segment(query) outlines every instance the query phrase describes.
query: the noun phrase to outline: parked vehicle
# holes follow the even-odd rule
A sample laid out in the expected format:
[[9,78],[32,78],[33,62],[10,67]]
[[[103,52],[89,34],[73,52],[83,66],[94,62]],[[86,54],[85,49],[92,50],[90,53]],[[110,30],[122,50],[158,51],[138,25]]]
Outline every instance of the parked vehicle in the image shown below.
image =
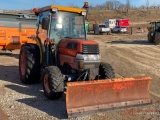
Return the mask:
[[16,49],[20,49],[21,45],[25,43],[34,43],[36,42],[32,39],[30,39],[31,36],[35,36],[36,30],[36,25],[37,17],[32,17],[28,15],[22,14],[14,14],[0,13],[0,50],[6,50],[4,51],[11,50],[9,51]]
[[112,32],[122,33],[126,33],[127,32],[127,28],[125,27],[116,26],[116,27],[112,29]]
[[107,27],[111,29],[115,28],[116,24],[116,19],[107,19],[103,21],[105,22],[104,23],[106,26]]
[[123,27],[129,27],[130,23],[129,25],[129,19],[120,19],[116,20],[116,26]]
[[94,34],[101,34],[105,33],[109,34],[111,30],[110,29],[108,26],[107,28],[105,24],[93,24],[93,28]]

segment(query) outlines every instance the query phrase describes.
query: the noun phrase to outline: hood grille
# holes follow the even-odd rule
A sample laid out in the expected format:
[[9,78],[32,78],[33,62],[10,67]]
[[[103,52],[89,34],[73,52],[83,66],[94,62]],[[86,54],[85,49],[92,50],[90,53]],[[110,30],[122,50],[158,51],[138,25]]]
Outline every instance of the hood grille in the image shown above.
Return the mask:
[[82,44],[82,53],[87,54],[99,54],[99,45],[97,44]]

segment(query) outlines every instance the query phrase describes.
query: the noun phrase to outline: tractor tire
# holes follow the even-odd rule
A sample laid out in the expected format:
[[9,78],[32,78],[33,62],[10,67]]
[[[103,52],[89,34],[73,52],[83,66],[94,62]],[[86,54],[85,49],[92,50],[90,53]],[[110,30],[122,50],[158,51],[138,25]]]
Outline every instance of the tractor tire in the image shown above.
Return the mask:
[[148,42],[150,43],[154,43],[154,40],[152,36],[151,37],[151,32],[149,32],[147,38],[148,36]]
[[155,36],[155,40],[154,41],[156,45],[160,45],[160,33],[156,33]]
[[22,83],[26,84],[35,83],[39,81],[40,77],[39,78],[40,74],[41,67],[40,60],[40,56],[39,47],[37,45],[33,44],[26,43],[28,44],[23,44],[21,47],[19,58],[19,68],[20,78],[22,82]]
[[115,74],[113,69],[112,66],[107,63],[101,63],[99,67],[99,79],[108,79],[115,78]]
[[42,73],[41,80],[42,80],[44,93],[47,98],[52,100],[57,99],[59,99],[62,95],[64,91],[64,79],[63,75],[58,67],[54,66],[49,66],[45,68]]

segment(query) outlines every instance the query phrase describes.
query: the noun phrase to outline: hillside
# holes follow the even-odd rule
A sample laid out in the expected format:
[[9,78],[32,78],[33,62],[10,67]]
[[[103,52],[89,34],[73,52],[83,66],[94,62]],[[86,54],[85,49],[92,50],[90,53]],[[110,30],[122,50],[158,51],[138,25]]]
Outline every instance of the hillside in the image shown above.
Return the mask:
[[[95,23],[102,23],[104,19],[117,19],[126,18],[130,19],[130,23],[131,27],[140,26],[146,27],[147,26],[149,22],[153,21],[157,21],[160,20],[160,8],[149,8],[151,9],[146,10],[148,9],[131,9],[127,11],[128,10],[96,10],[90,9],[88,13],[88,22],[89,20],[90,24]],[[29,10],[23,10],[19,11],[11,10],[4,10],[4,13],[30,13],[33,11]]]
[[105,19],[117,19],[126,18],[130,19],[130,22],[131,26],[146,25],[144,26],[148,25],[148,23],[152,21],[156,21],[160,20],[160,9],[158,8],[154,8],[150,9],[133,9],[126,11],[128,10],[89,10],[88,19],[88,21],[92,23],[96,22],[99,23],[103,21]]
[[132,21],[130,22],[148,22],[158,20],[160,20],[160,9],[148,9],[148,11],[145,9],[131,9],[133,10],[128,10],[128,13],[127,10],[89,10],[89,15],[88,13],[89,21],[95,20],[93,21],[97,20],[100,21],[106,19],[110,19],[114,18],[112,19],[118,18],[116,19],[123,18],[128,18]]

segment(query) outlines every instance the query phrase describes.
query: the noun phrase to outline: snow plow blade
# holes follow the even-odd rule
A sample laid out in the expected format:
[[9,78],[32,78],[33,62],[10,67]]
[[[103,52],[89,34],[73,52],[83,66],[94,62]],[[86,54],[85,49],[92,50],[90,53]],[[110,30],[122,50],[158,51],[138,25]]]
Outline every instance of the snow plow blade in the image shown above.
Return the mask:
[[102,80],[89,81],[79,82],[68,82],[67,84],[66,99],[66,107],[68,115],[68,117],[72,117],[76,114],[78,115],[82,113],[89,112],[97,111],[106,109],[110,109],[119,107],[123,107],[137,105],[152,103],[149,94],[149,89],[150,85],[151,77],[147,76],[141,76],[143,77],[125,78],[112,79]]

